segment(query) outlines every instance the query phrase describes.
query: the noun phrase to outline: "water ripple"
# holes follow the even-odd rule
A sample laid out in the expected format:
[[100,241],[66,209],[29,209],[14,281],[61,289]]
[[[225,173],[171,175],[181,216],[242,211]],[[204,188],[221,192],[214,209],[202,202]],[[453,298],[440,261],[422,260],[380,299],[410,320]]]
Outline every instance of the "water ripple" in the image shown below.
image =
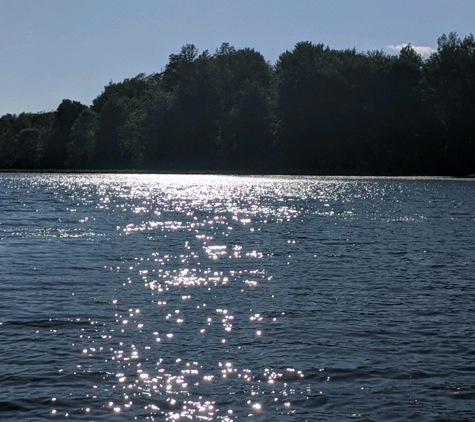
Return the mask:
[[441,179],[410,179],[148,175],[1,175],[0,288],[0,418],[7,420],[208,420],[233,421],[251,417],[261,420],[455,420],[474,420],[472,406],[475,345],[473,327],[475,214],[468,198],[474,198],[474,181]]

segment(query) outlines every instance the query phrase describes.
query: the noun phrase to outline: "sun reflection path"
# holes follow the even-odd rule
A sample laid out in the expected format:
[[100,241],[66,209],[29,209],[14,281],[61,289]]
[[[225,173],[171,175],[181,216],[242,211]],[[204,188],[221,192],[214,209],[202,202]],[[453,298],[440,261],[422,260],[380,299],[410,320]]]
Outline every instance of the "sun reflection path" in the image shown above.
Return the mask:
[[[297,259],[303,240],[313,236],[315,250],[323,243],[335,253],[317,261],[331,273],[338,261],[333,259],[357,246],[343,229],[339,240],[327,235],[338,223],[369,221],[384,223],[419,222],[428,218],[415,208],[404,206],[403,184],[368,179],[367,181],[347,179],[346,182],[304,177],[287,182],[285,178],[217,177],[216,176],[52,175],[38,178],[41,188],[49,177],[43,206],[50,218],[43,220],[43,216],[37,218],[40,225],[25,225],[21,213],[10,211],[11,225],[3,230],[4,235],[28,242],[31,239],[60,245],[83,245],[83,241],[94,248],[83,248],[85,256],[92,249],[98,256],[91,259],[88,277],[84,268],[65,268],[72,271],[63,284],[80,274],[75,287],[84,281],[92,284],[97,273],[94,266],[98,263],[105,277],[94,291],[94,306],[86,306],[86,316],[66,321],[75,336],[69,353],[75,353],[75,359],[64,359],[65,342],[61,326],[49,326],[52,321],[33,332],[38,345],[48,336],[53,337],[61,367],[57,370],[65,389],[44,402],[51,408],[51,417],[96,420],[240,420],[249,415],[274,420],[280,415],[299,415],[325,403],[322,387],[331,381],[320,362],[313,363],[317,341],[298,337],[307,335],[305,323],[318,326],[312,330],[314,337],[319,335],[318,317],[306,315],[314,310],[315,301],[308,304],[306,294],[300,295]],[[320,234],[309,233],[303,227],[309,215],[317,225]],[[29,201],[36,188],[32,183],[21,206],[26,209],[37,205]],[[286,292],[296,292],[290,304],[281,286],[290,285]],[[87,283],[84,282],[84,297],[90,300]],[[332,354],[336,343],[326,338]],[[298,260],[317,256],[321,249]],[[40,215],[37,209],[30,209],[28,215]],[[351,260],[356,255],[352,252],[344,259]]]
[[[286,329],[280,322],[285,298],[279,297],[279,288],[274,282],[273,268],[276,246],[263,243],[261,233],[267,230],[281,230],[280,223],[300,216],[299,205],[289,206],[288,191],[272,191],[272,201],[265,196],[271,194],[268,187],[239,183],[223,183],[218,198],[215,186],[177,184],[175,191],[158,188],[154,193],[139,185],[120,196],[105,195],[98,206],[123,215],[116,227],[117,237],[133,237],[150,243],[148,252],[124,261],[123,267],[112,269],[120,280],[112,304],[116,326],[104,330],[101,339],[104,343],[100,354],[113,368],[105,388],[109,398],[101,407],[127,420],[140,415],[150,420],[215,420],[232,421],[238,418],[263,414],[270,408],[274,414],[289,415],[294,413],[292,402],[310,393],[302,387],[305,376],[302,370],[293,367],[291,354],[280,346]],[[282,251],[288,250],[288,238],[282,235]],[[96,351],[89,348],[84,352],[92,358]],[[274,356],[267,355],[269,344],[273,349]]]

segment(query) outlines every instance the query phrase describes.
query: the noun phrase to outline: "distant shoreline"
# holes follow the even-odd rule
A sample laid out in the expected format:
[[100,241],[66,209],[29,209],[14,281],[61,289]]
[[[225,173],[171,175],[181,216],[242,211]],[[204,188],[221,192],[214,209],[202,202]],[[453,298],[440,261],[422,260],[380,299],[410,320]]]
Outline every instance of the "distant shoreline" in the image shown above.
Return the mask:
[[338,50],[308,41],[298,42],[292,50],[282,53],[274,66],[268,63],[258,51],[250,48],[237,49],[225,42],[212,54],[200,51],[192,44],[185,44],[178,54],[172,54],[163,71],[147,75],[142,73],[119,82],[110,82],[90,105],[64,98],[54,112],[7,114],[0,117],[0,168],[5,169],[76,174],[106,171],[112,173],[259,174],[392,176],[437,175],[464,177],[475,174],[475,103],[475,73],[470,71],[475,63],[475,37],[471,34],[462,39],[453,32],[439,37],[437,51],[425,60],[408,44],[396,56],[378,51],[362,53],[350,49]]
[[321,174],[302,172],[257,172],[235,171],[215,171],[211,170],[207,171],[179,170],[174,171],[170,170],[145,170],[123,169],[25,169],[0,169],[0,174],[19,174],[23,173],[28,174],[101,174],[139,174],[176,175],[195,175],[254,176],[293,176],[330,178],[334,177],[339,178],[392,178],[397,179],[401,178],[440,179],[452,179],[456,180],[465,179],[475,179],[475,174],[462,176],[448,175],[435,175],[381,174]]

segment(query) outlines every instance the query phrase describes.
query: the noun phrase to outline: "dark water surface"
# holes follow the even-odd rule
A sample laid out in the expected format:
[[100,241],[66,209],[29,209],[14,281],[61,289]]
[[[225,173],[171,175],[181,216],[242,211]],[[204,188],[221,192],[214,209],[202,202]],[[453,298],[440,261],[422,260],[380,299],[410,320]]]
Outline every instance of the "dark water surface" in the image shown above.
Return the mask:
[[434,179],[354,179],[348,178],[131,175],[69,175],[1,174],[0,179],[0,420],[25,421],[55,420],[114,421],[150,420],[293,421],[475,421],[475,181]]

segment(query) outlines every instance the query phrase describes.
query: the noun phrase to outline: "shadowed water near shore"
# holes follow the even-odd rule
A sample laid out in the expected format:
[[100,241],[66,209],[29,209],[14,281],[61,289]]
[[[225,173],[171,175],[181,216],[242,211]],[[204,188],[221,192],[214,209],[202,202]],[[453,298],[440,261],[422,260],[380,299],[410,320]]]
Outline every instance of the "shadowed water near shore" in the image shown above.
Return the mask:
[[179,175],[45,174],[0,174],[0,419],[11,420],[245,420],[318,420],[467,421],[475,418],[472,402],[475,397],[473,381],[475,348],[473,321],[475,286],[473,180],[426,178],[346,178]]

